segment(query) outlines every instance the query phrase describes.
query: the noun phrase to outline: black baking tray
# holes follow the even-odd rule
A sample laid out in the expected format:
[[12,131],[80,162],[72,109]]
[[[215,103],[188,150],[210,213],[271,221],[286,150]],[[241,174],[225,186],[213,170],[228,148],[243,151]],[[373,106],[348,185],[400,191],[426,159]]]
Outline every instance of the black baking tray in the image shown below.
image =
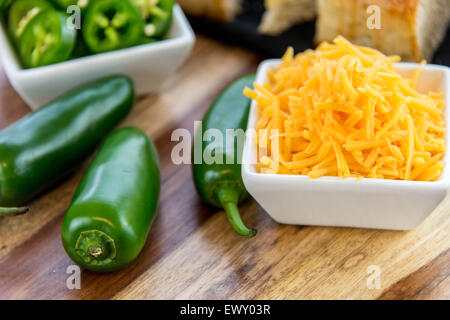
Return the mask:
[[[263,1],[259,0],[244,0],[242,13],[229,23],[219,23],[197,18],[191,18],[189,19],[195,31],[229,43],[245,47],[255,51],[268,58],[280,58],[288,46],[292,46],[296,52],[300,52],[310,48],[315,48],[315,44],[313,40],[315,32],[315,21],[310,22],[297,25],[286,32],[279,36],[267,36],[259,34],[257,29],[264,11]],[[445,39],[434,55],[432,63],[450,66],[450,26]]]

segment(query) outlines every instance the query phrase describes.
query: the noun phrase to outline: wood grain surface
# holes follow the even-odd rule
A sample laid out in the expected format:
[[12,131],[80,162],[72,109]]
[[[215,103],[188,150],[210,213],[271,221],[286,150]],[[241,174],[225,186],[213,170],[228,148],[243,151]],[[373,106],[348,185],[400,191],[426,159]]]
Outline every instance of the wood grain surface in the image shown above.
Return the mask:
[[[108,274],[98,274],[82,270],[81,290],[69,290],[66,285],[68,267],[74,264],[61,248],[60,233],[62,218],[89,160],[81,164],[68,179],[44,193],[30,205],[32,211],[26,216],[0,219],[0,299],[310,299],[450,299],[450,201],[448,197],[419,227],[407,232],[343,228],[309,227],[278,225],[252,200],[242,206],[243,220],[259,229],[257,237],[249,240],[238,237],[230,227],[223,212],[209,208],[199,201],[193,186],[190,167],[186,165],[176,166],[171,162],[171,151],[176,142],[171,142],[171,132],[177,128],[188,128],[192,133],[194,120],[200,120],[216,95],[235,77],[254,71],[262,58],[242,49],[225,45],[204,37],[198,37],[197,43],[188,60],[158,95],[140,98],[134,109],[123,125],[134,125],[148,133],[156,142],[161,158],[163,183],[158,216],[151,230],[146,246],[136,261],[121,271]],[[4,73],[0,71],[0,130],[30,111],[9,84]],[[371,267],[380,271],[380,288],[369,289]]]

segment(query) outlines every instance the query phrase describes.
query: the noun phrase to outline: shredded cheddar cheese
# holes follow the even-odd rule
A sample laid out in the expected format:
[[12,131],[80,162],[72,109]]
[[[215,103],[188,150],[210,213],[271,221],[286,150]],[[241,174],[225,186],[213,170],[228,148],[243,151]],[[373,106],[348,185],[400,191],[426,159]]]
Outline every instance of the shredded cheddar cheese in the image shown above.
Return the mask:
[[399,61],[399,57],[388,57],[373,49],[353,45],[342,37],[337,37],[333,44],[323,43],[315,50],[310,50],[294,56],[293,48],[289,48],[283,57],[280,67],[268,73],[269,82],[262,85],[255,83],[255,90],[247,88],[243,93],[258,103],[258,120],[256,126],[256,138],[258,149],[258,170],[262,173],[308,175],[312,178],[327,176],[429,181],[437,180],[444,170],[443,159],[446,148],[445,133],[444,102],[442,94],[432,92],[425,94],[417,92],[416,86],[420,73],[420,67],[409,80],[395,71],[392,63]]

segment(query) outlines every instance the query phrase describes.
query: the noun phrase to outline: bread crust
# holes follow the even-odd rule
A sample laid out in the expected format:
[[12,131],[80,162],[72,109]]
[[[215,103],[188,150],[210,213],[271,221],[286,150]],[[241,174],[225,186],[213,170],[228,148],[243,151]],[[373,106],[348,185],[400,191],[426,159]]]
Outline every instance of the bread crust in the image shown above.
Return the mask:
[[178,2],[184,11],[188,14],[193,16],[204,17],[214,20],[223,21],[230,21],[240,12],[241,8],[241,0],[178,0]]
[[[431,60],[432,55],[444,37],[450,17],[450,1],[444,0],[318,0],[319,17],[316,29],[316,42],[331,41],[338,35],[342,35],[354,43],[373,47],[387,54],[397,54],[407,61]],[[367,24],[367,8],[370,4],[379,6],[381,13],[381,29],[368,29]]]
[[316,6],[315,4],[316,0],[266,0],[265,5],[267,10],[264,15],[261,23],[259,27],[259,31],[264,34],[271,35],[279,35],[294,25],[301,22],[310,21],[314,19],[316,15]]

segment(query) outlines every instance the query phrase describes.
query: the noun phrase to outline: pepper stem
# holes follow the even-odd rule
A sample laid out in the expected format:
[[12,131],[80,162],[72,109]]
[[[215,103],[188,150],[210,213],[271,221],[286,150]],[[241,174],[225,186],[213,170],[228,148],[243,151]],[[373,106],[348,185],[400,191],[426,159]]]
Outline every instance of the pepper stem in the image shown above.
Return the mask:
[[6,208],[0,207],[0,217],[3,217],[10,216],[8,217],[22,215],[28,212],[29,210],[30,209],[26,207],[14,208]]
[[88,247],[88,254],[95,258],[96,258],[100,257],[103,253],[103,246],[99,244],[93,244]]
[[219,185],[215,190],[215,194],[220,203],[225,210],[229,221],[234,229],[239,235],[250,238],[256,235],[257,231],[256,229],[248,229],[242,221],[238,207],[240,193],[234,185],[225,185]]
[[116,247],[114,241],[110,236],[103,232],[98,230],[90,230],[88,231],[81,232],[76,243],[75,250],[80,257],[88,264],[93,265],[105,265],[111,263],[116,256]]

